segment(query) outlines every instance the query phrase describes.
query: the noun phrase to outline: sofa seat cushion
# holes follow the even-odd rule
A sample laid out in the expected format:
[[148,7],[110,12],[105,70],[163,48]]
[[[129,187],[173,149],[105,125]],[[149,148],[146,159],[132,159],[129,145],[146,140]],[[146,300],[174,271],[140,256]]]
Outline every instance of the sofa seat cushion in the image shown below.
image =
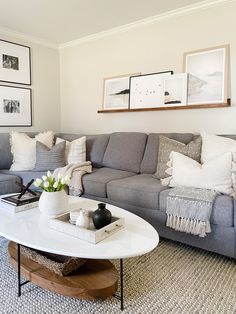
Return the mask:
[[[213,209],[211,214],[211,218],[210,220],[212,224],[230,227],[234,226],[233,218],[234,216],[233,198],[229,196],[225,195],[218,195],[215,200],[214,202]],[[165,211],[166,211],[167,203],[167,197],[170,190],[170,189],[163,191],[160,193],[159,200],[159,206],[160,210]]]
[[20,186],[15,182],[21,183],[21,179],[17,176],[13,175],[0,173],[0,195],[11,193],[15,193],[20,192]]
[[129,177],[135,175],[134,173],[130,172],[113,169],[104,167],[102,168],[94,168],[92,173],[84,175],[82,179],[84,190],[84,194],[89,195],[91,195],[99,197],[107,197],[107,185],[110,181],[124,178]]
[[[24,185],[28,183],[30,180],[38,178],[42,178],[42,175],[46,175],[46,171],[15,171],[5,170],[1,170],[0,173],[5,173],[3,174],[10,175],[20,177],[22,180],[22,182]],[[33,190],[35,189],[35,190],[39,188],[37,188],[32,184],[30,188]]]
[[131,177],[119,180],[112,181],[108,183],[107,190],[107,194],[109,199],[113,201],[124,203],[135,206],[157,210],[159,202],[158,201],[159,196],[159,192],[166,189],[160,182],[160,181],[154,178],[149,174],[142,174],[136,175]]

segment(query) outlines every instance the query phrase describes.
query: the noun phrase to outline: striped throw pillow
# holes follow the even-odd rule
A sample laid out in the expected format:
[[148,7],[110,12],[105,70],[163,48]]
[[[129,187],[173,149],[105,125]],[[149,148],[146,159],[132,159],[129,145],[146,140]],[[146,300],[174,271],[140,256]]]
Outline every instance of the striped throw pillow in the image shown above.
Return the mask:
[[69,164],[82,163],[86,161],[86,136],[83,136],[81,137],[70,142],[71,141],[65,141],[64,139],[58,138],[56,140],[56,144],[63,142],[67,143],[66,144],[65,154],[65,158],[66,164]]
[[49,170],[53,171],[57,168],[65,166],[65,142],[60,142],[62,143],[57,144],[50,149],[45,145],[38,141],[36,143],[36,162],[35,167],[32,171],[45,171]]

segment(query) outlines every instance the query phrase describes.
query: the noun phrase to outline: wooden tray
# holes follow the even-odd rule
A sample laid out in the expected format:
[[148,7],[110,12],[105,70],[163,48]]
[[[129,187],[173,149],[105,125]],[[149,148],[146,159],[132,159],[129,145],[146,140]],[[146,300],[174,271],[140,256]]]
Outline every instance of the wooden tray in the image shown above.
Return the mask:
[[50,220],[50,228],[54,229],[55,230],[89,242],[95,244],[103,240],[118,231],[124,228],[124,218],[112,217],[112,220],[110,224],[98,230],[95,229],[93,225],[88,229],[81,228],[77,226],[70,223],[69,221],[70,217],[69,213],[67,213]]

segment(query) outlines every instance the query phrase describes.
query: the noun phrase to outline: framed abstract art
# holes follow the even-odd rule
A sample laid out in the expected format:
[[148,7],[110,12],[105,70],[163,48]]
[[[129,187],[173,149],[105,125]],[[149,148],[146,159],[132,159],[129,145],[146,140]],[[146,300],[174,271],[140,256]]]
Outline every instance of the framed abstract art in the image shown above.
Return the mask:
[[189,52],[184,54],[184,72],[188,72],[188,97],[187,101],[188,105],[214,104],[218,104],[227,103],[227,98],[228,68],[228,64],[229,44],[221,46],[200,50]]

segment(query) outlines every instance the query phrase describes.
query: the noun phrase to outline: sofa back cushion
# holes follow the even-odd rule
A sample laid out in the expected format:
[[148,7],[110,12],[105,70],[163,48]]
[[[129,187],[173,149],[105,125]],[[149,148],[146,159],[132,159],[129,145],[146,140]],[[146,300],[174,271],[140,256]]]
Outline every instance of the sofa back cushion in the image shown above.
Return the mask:
[[11,153],[10,140],[9,142],[10,136],[10,134],[8,133],[0,133],[0,169],[9,169],[13,161],[13,157]]
[[104,156],[103,161],[103,166],[120,170],[128,171],[136,173],[140,173],[140,168],[145,148],[147,137],[147,135],[143,133],[129,132],[119,132],[111,134]]
[[190,133],[152,133],[148,135],[147,143],[144,155],[141,165],[141,173],[152,174],[154,174],[156,171],[158,159],[159,143],[159,135],[163,135],[171,139],[173,139],[182,143],[187,144],[191,141],[196,138],[196,136]]
[[[101,134],[99,135],[86,135],[86,159],[87,161],[91,161],[93,166],[97,168],[102,167],[102,163],[104,154],[109,140],[110,135],[106,134]],[[72,141],[85,135],[83,134],[74,134],[58,133],[60,134],[56,134],[56,136],[68,141]]]

